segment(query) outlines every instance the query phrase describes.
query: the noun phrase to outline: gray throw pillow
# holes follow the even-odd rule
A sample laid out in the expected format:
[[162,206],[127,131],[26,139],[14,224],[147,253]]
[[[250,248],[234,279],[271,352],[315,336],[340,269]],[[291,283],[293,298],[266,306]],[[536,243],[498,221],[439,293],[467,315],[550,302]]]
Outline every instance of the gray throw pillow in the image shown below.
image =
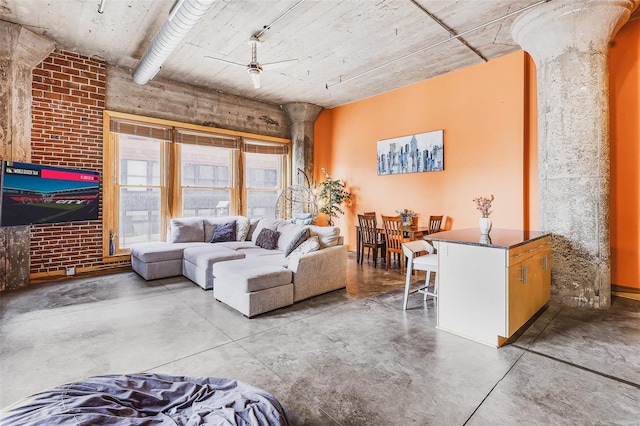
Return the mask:
[[280,223],[284,221],[276,218],[261,218],[251,236],[251,240],[255,245],[258,235],[259,237],[260,232],[263,228],[267,228],[276,231]]
[[276,248],[278,240],[280,233],[276,231],[267,228],[263,228],[260,232],[256,240],[255,244],[260,247],[265,249],[272,250]]
[[235,241],[236,239],[236,221],[233,221],[222,224],[216,224],[214,227],[214,231],[211,243]]
[[249,221],[249,226],[247,234],[245,240],[248,241],[253,241],[252,238],[253,235],[255,230],[256,230],[260,220],[259,218],[250,218]]
[[199,217],[187,217],[185,218],[172,218],[170,224],[170,242],[174,243],[193,242],[202,242],[206,241],[205,239],[203,219]]
[[293,237],[287,246],[285,250],[285,257],[288,257],[291,252],[301,244],[306,241],[309,236],[309,229],[305,227],[299,230]]

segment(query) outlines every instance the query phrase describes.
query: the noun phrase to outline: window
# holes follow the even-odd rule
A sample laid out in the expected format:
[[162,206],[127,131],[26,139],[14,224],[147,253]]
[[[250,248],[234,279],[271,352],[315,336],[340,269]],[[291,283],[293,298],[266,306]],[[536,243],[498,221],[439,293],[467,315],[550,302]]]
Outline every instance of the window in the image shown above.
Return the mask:
[[277,197],[284,188],[283,176],[286,168],[287,154],[286,146],[261,144],[248,140],[243,146],[245,170],[244,170],[246,193],[246,215],[250,217],[258,217],[262,216],[275,217],[275,210]]
[[244,214],[250,217],[263,216],[274,217],[277,198],[289,179],[289,157],[287,140],[269,137],[262,139],[252,135],[179,123],[105,111],[105,124],[108,128],[108,137],[105,142],[104,181],[103,191],[104,251],[108,251],[110,234],[116,233],[114,255],[127,254],[132,243],[165,241],[168,222],[171,217],[190,216],[206,216],[211,217]]
[[228,148],[224,148],[195,145],[180,145],[180,152],[181,162],[180,171],[182,179],[181,186],[182,216],[229,216],[233,191],[232,170],[231,161],[234,157]]
[[120,248],[129,248],[132,243],[161,241],[161,216],[163,200],[163,193],[160,179],[164,145],[162,140],[120,134],[117,141],[119,170],[117,188],[119,211],[118,232]]

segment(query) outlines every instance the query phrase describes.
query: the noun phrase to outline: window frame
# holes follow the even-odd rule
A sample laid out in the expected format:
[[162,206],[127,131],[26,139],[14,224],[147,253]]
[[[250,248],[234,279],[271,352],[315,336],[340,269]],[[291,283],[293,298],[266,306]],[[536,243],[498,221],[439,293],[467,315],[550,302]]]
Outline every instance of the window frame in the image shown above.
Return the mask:
[[116,152],[118,135],[111,132],[111,120],[118,121],[138,122],[140,125],[172,127],[172,140],[166,142],[163,156],[164,176],[161,175],[161,240],[166,240],[166,231],[170,218],[182,216],[182,188],[180,152],[181,143],[177,141],[179,131],[190,132],[222,138],[237,138],[239,144],[238,149],[231,149],[230,162],[231,200],[229,208],[230,214],[246,214],[247,198],[247,191],[244,185],[245,164],[243,148],[244,142],[287,146],[283,161],[281,185],[283,189],[291,183],[291,164],[292,152],[290,139],[255,134],[203,126],[106,110],[103,114],[103,195],[102,203],[103,219],[103,262],[121,261],[122,257],[130,255],[130,249],[120,249],[117,239],[115,255],[109,255],[109,236],[111,231],[119,229],[119,218],[120,212],[115,210],[112,200],[119,206],[118,174],[119,170],[118,152]]
[[[281,168],[283,176],[291,176],[290,169],[291,160],[290,162],[291,154],[289,149],[288,154],[284,155],[281,153],[270,153],[248,152],[242,150],[242,165],[243,169],[242,172],[244,178],[246,175],[248,162],[246,158],[248,154],[263,155],[280,155],[279,162],[279,167]],[[242,214],[246,216],[248,207],[248,191],[262,191],[267,192],[275,190],[279,194],[290,184],[290,180],[286,182],[284,178],[279,180],[279,185],[275,187],[259,187],[247,186],[244,182],[241,189],[243,193],[242,197],[243,205]],[[246,141],[251,144],[257,141]]]
[[[158,183],[154,185],[149,183],[142,185],[128,183],[124,184],[120,182],[120,174],[122,170],[120,168],[121,161],[115,161],[114,165],[115,173],[113,181],[113,187],[114,197],[109,199],[115,199],[119,207],[121,190],[123,188],[138,188],[159,189],[160,197],[160,240],[162,241],[164,237],[163,231],[166,227],[166,218],[162,211],[164,206],[168,204],[167,187],[164,177],[167,173],[167,157],[166,150],[170,148],[167,140],[160,140],[159,151],[159,170]],[[120,139],[118,134],[111,134],[114,143],[113,148],[114,156],[114,160],[120,159],[118,153],[119,149]],[[113,213],[115,217],[113,223],[113,227],[109,231],[113,230],[118,231],[120,227],[120,211]],[[129,253],[129,249],[120,248],[119,241],[115,246],[116,250],[114,254],[115,256]],[[103,201],[103,213],[106,205]]]
[[173,174],[176,178],[175,188],[178,193],[176,197],[173,197],[174,205],[173,211],[176,217],[183,216],[183,196],[185,188],[206,189],[220,189],[229,190],[230,194],[230,198],[229,213],[238,211],[238,193],[240,192],[237,185],[238,165],[238,149],[234,149],[229,152],[228,165],[230,173],[229,176],[230,185],[226,187],[214,186],[200,186],[194,185],[188,186],[184,186],[182,182],[182,154],[183,144],[176,143],[172,145],[175,149],[175,160],[176,166]]

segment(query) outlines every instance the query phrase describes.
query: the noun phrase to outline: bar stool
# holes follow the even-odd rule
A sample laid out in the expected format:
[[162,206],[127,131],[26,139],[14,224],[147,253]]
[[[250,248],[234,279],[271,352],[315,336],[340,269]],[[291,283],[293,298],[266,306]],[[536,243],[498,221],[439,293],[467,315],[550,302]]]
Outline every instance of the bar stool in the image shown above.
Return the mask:
[[[436,301],[437,295],[437,282],[430,290],[431,273],[437,273],[437,256],[434,252],[433,246],[428,242],[424,240],[415,240],[417,241],[406,242],[402,244],[403,253],[407,258],[407,269],[405,285],[403,308],[405,311],[407,308],[409,294],[417,292],[424,294],[424,300],[426,301],[428,296],[432,296]],[[413,270],[426,271],[426,276],[425,285],[417,290],[410,292],[411,276]],[[418,252],[425,252],[428,254],[416,256]]]

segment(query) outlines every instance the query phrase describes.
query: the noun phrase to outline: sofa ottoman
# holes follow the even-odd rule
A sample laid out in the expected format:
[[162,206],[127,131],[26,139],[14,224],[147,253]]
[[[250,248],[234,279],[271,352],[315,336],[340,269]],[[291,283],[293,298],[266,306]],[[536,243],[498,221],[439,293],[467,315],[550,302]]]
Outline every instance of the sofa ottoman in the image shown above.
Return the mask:
[[182,275],[183,263],[183,252],[185,248],[203,246],[209,246],[209,244],[203,243],[178,243],[156,242],[134,244],[131,248],[131,255],[132,269],[140,275],[146,280],[151,280]]
[[212,265],[218,262],[239,259],[244,259],[245,255],[235,250],[217,245],[207,244],[206,245],[193,247],[185,249],[183,255],[182,271],[183,275],[200,286],[205,290],[213,289]]
[[249,259],[245,259],[214,264],[212,268],[212,273],[214,278],[213,293],[215,299],[237,310],[246,316],[250,317],[293,304],[293,295],[292,272],[278,263],[261,262],[257,264]]

